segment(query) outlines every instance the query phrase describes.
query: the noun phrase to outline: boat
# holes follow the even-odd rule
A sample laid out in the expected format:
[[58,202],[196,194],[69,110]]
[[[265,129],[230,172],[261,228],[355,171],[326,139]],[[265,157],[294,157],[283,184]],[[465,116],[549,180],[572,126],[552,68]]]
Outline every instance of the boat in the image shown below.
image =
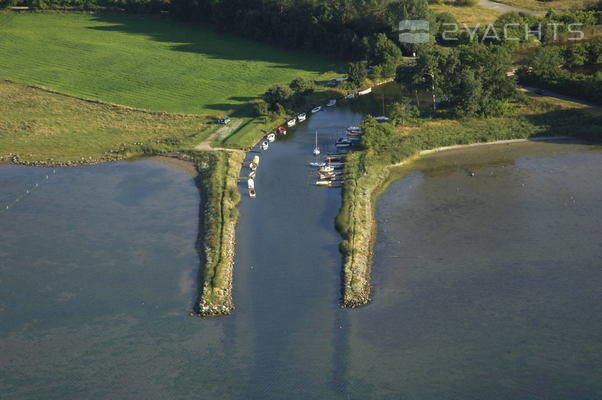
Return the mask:
[[334,171],[334,167],[330,166],[331,165],[328,165],[321,167],[319,170],[320,173],[325,173],[332,172]]
[[267,150],[269,148],[269,144],[267,140],[265,141],[264,141],[260,144],[260,148],[263,150]]
[[302,122],[306,120],[307,117],[305,113],[304,113],[297,115],[297,120],[298,122]]
[[279,126],[277,129],[278,133],[285,135],[287,134],[287,129],[283,126]]
[[252,172],[251,170],[248,176],[249,179],[255,179],[256,175],[256,170],[253,170]]
[[376,121],[380,123],[388,122],[391,120],[388,117],[384,116],[379,116],[375,118]]
[[332,180],[338,178],[336,177],[340,177],[341,173],[339,172],[327,172],[325,173],[318,173],[320,180],[325,180],[329,179]]
[[255,189],[248,189],[249,196],[252,198],[255,198],[256,197],[256,193]]
[[368,88],[358,92],[358,96],[366,95],[372,93],[372,88],[370,88],[372,87]]
[[325,162],[309,162],[309,165],[313,167],[323,167],[327,165]]
[[266,136],[268,137],[266,137],[269,142],[274,142],[276,139],[276,135],[273,133],[271,133]]
[[356,93],[349,93],[351,94],[347,94],[345,97],[345,99],[354,99],[356,95],[354,94]]
[[356,126],[351,126],[346,129],[346,130],[348,134],[353,135],[357,135],[361,134],[362,131],[360,127]]
[[318,106],[314,108],[310,111],[313,113],[316,113],[320,111],[322,111],[322,106]]
[[326,161],[333,162],[343,162],[344,160],[344,156],[342,155],[327,155],[325,158]]
[[257,155],[255,155],[252,160],[252,162],[258,166],[260,161],[260,157]]
[[254,179],[250,179],[252,178],[248,179],[247,184],[249,189],[253,189],[255,188],[254,185]]
[[315,146],[313,150],[313,154],[316,156],[318,156],[320,153],[320,149],[318,145],[318,133],[316,130],[315,135]]
[[336,105],[337,101],[336,99],[332,99],[327,103],[327,107],[332,107]]
[[339,142],[334,145],[338,148],[347,148],[351,146],[351,143],[345,142]]
[[319,180],[315,182],[316,186],[332,186],[332,181],[328,180]]
[[292,127],[296,125],[296,119],[292,119],[288,121],[287,124],[288,127]]
[[252,161],[249,165],[249,167],[251,170],[252,171],[256,171],[258,166],[254,163]]

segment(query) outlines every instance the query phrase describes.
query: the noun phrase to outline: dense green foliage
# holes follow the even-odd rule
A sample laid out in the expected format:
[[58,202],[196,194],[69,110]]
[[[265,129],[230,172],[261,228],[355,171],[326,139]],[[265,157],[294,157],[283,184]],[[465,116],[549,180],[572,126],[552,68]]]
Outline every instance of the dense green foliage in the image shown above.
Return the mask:
[[283,0],[173,0],[171,12],[178,17],[194,21],[209,22],[223,30],[239,33],[247,37],[287,46],[292,49],[309,49],[350,59],[367,59],[369,55],[370,45],[382,33],[392,39],[400,21],[406,19],[426,19],[429,14],[427,2],[423,0],[303,0],[296,1]]
[[7,55],[0,57],[0,77],[42,86],[78,96],[157,111],[217,115],[228,113],[236,113],[246,116],[251,113],[250,100],[261,95],[267,88],[277,83],[287,83],[296,77],[317,78],[321,72],[333,69],[337,66],[323,58],[287,51],[200,27],[156,17],[141,17],[117,15],[47,14],[8,14],[0,14],[0,54]]
[[410,68],[406,67],[400,68],[397,77],[398,81],[406,84],[413,88],[431,91],[458,116],[494,116],[503,114],[505,109],[504,102],[516,95],[516,86],[514,80],[507,77],[507,73],[510,69],[511,61],[511,53],[505,46],[485,45],[477,42],[466,45],[462,45],[455,48],[448,48],[437,46],[420,51],[416,65]]
[[[548,88],[567,95],[597,103],[602,103],[602,71],[600,67],[602,60],[602,39],[598,39],[588,42],[581,42],[563,46],[543,46],[528,60],[526,65],[516,72],[522,84]],[[591,65],[591,73],[581,73],[579,67],[586,67]]]

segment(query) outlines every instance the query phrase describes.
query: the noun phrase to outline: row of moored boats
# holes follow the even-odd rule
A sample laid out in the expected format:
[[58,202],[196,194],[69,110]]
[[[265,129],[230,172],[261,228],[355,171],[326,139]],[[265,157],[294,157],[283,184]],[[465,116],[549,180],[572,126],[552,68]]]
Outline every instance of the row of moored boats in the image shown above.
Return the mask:
[[[316,186],[330,187],[339,186],[343,178],[343,171],[346,153],[349,148],[359,143],[361,139],[361,127],[352,126],[346,129],[346,136],[338,138],[334,145],[337,149],[336,153],[327,154],[321,162],[317,160],[309,163],[311,167],[317,168],[317,172],[318,179],[315,183]],[[316,134],[316,144],[314,148],[314,155],[319,155],[319,150],[317,143],[317,132]]]

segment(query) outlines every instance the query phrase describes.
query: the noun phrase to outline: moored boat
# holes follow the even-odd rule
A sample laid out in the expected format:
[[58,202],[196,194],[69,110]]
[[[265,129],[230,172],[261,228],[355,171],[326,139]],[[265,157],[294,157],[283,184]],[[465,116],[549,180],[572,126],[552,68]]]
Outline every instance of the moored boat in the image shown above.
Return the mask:
[[309,165],[313,167],[323,167],[327,165],[325,162],[309,162]]
[[248,176],[249,179],[254,179],[256,176],[256,170],[253,170],[252,172],[251,170]]
[[255,189],[249,189],[248,191],[249,195],[251,198],[255,198],[256,197],[256,193]]
[[255,188],[254,183],[254,179],[250,178],[249,178],[247,182],[248,188],[249,189],[253,189]]
[[271,133],[266,136],[268,137],[266,137],[269,142],[274,142],[276,139],[276,135],[273,133]]
[[351,126],[346,129],[346,130],[348,134],[353,135],[357,135],[361,134],[362,131],[360,127],[356,126]]
[[328,165],[321,167],[319,170],[320,173],[325,173],[334,172],[334,167],[330,166],[331,165]]
[[322,106],[318,106],[314,108],[310,111],[313,113],[316,113],[322,110]]
[[288,121],[287,124],[288,127],[292,127],[296,125],[296,119],[292,119]]
[[256,164],[252,162],[249,165],[249,169],[250,167],[251,171],[256,171],[257,169],[257,164]]
[[285,135],[287,134],[287,129],[283,126],[279,126],[277,129],[278,133]]
[[332,181],[328,180],[319,180],[315,182],[316,186],[332,186]]
[[263,150],[267,150],[269,148],[269,144],[267,140],[265,141],[264,141],[260,144],[260,148]]
[[327,103],[327,107],[332,107],[336,105],[337,101],[336,99],[332,99]]
[[257,155],[255,155],[252,160],[252,162],[258,166],[260,161],[260,157]]
[[354,99],[356,95],[354,94],[356,93],[349,93],[351,94],[347,94],[345,97],[345,99]]
[[305,113],[302,113],[297,116],[297,120],[298,122],[302,122],[306,120],[307,117]]
[[360,91],[357,93],[359,97],[360,96],[370,94],[372,92],[372,88],[371,87]]
[[341,164],[344,160],[344,155],[327,155],[325,158],[326,161],[331,162],[341,162]]
[[380,123],[389,122],[390,119],[388,117],[384,116],[379,116],[375,118],[376,121]]

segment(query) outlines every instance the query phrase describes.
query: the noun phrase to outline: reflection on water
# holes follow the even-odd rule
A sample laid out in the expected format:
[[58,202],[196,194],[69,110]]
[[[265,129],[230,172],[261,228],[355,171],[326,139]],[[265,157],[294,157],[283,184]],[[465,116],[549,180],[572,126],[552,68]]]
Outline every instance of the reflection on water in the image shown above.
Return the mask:
[[[536,144],[481,148],[434,155],[404,170],[379,201],[379,238],[374,269],[375,301],[357,311],[339,309],[341,259],[333,220],[340,204],[340,191],[311,186],[314,177],[305,165],[310,160],[316,128],[325,147],[345,126],[358,124],[363,115],[343,106],[320,113],[263,153],[256,184],[258,199],[242,199],[235,276],[235,314],[226,318],[200,319],[186,316],[196,296],[198,257],[195,251],[198,225],[199,194],[190,175],[153,160],[64,169],[0,217],[0,384],[2,399],[42,398],[239,399],[332,399],[451,398],[590,399],[602,397],[600,322],[601,189],[599,185],[601,153],[589,146]],[[0,165],[0,206],[48,173],[46,169]]]

